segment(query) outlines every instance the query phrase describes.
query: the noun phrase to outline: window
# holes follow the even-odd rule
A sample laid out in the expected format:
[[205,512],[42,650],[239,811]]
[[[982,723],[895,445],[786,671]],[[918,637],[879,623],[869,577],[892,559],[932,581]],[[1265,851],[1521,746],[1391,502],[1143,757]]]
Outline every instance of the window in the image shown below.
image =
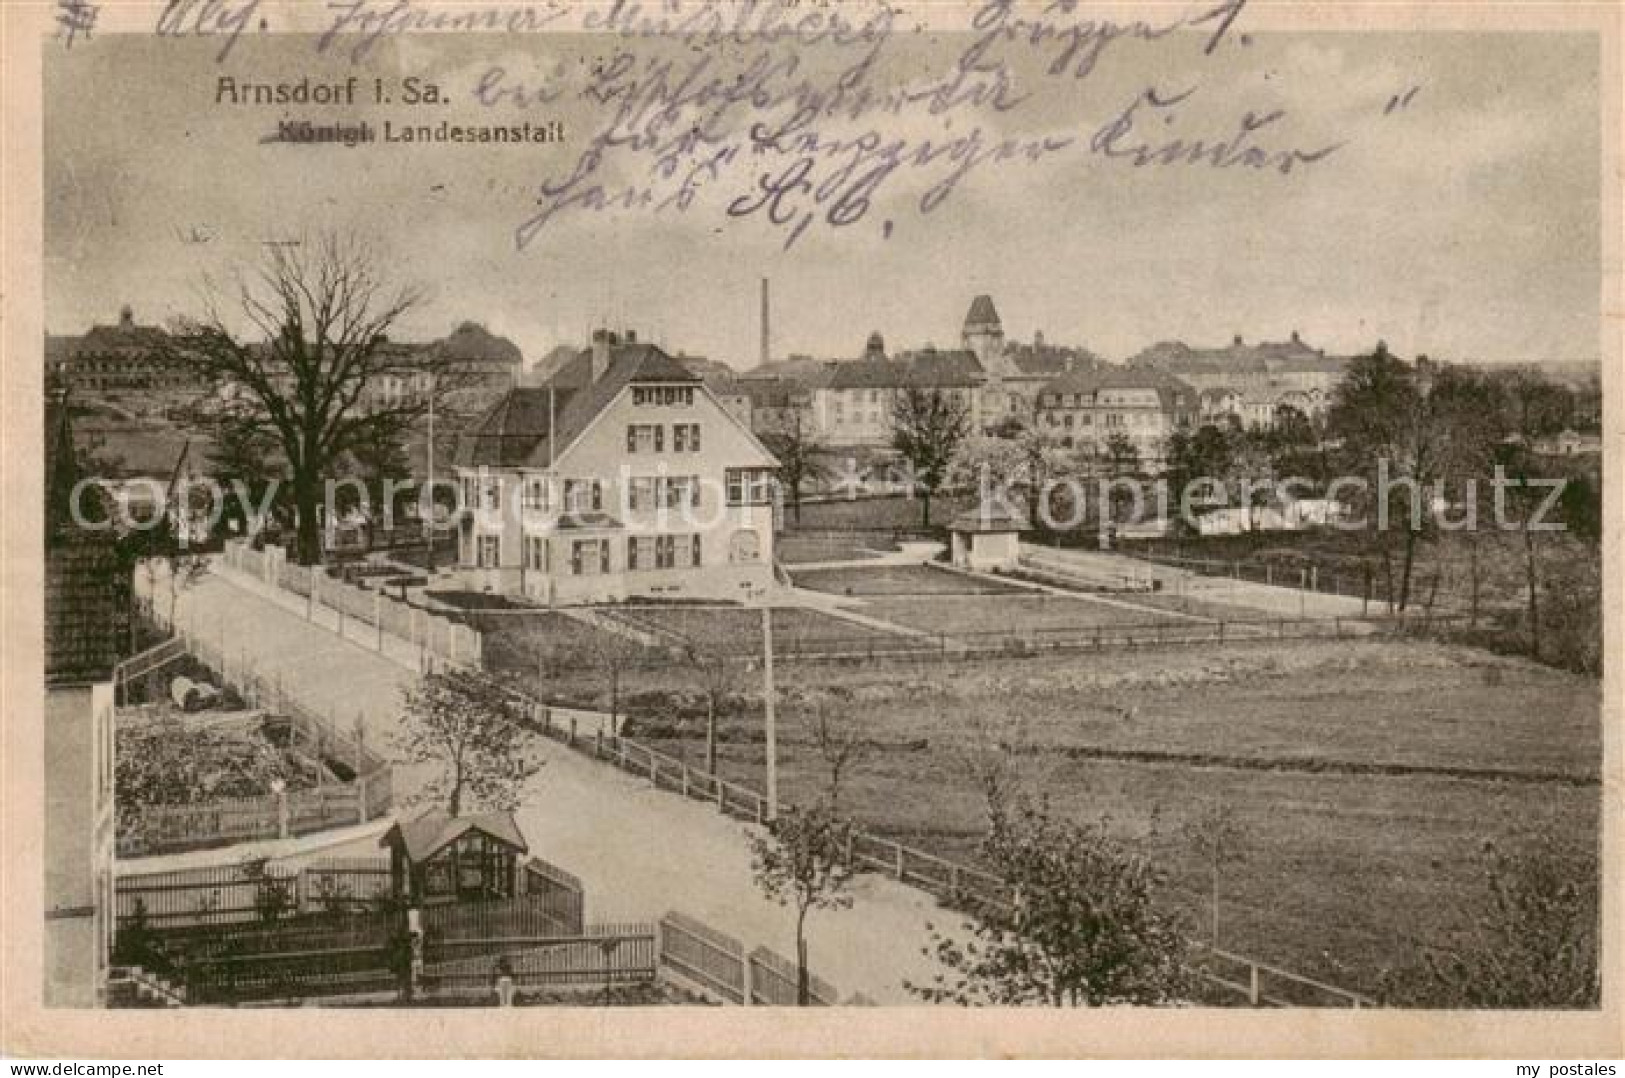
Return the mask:
[[673,448],[675,452],[700,452],[700,429],[698,424],[676,424],[673,428]]
[[482,503],[484,508],[493,512],[499,512],[501,508],[501,481],[496,478],[487,478],[484,482]]
[[523,488],[522,501],[523,509],[527,511],[546,511],[549,507],[549,480],[543,477],[533,477],[526,480]]
[[574,540],[571,546],[571,573],[577,576],[605,574],[611,572],[610,542],[604,539]]
[[727,469],[726,480],[728,502],[730,506],[770,504],[772,499],[772,471],[767,469]]
[[691,538],[692,549],[691,558],[691,563],[694,567],[698,567],[702,565],[702,538],[700,534],[694,534]]
[[642,386],[633,388],[633,401],[635,406],[691,407],[694,402],[694,388],[687,386]]
[[629,537],[627,545],[627,570],[632,571],[637,571],[646,566],[652,559],[652,539],[647,537]]
[[655,553],[656,557],[656,568],[663,569],[670,569],[675,567],[675,536],[665,535],[656,537]]
[[564,506],[567,511],[572,512],[598,511],[602,509],[602,483],[597,480],[565,480]]
[[493,535],[479,536],[477,548],[476,565],[480,568],[499,568],[501,563],[501,541],[500,536]]
[[632,424],[627,427],[627,453],[644,453],[659,452],[663,450],[663,426],[656,424]]
[[700,485],[696,476],[680,476],[678,477],[663,477],[659,480],[661,491],[661,503],[667,508],[680,508],[686,506],[698,508],[700,495]]
[[526,564],[529,569],[544,572],[548,570],[548,561],[547,538],[540,536],[527,536],[526,541]]
[[1063,424],[1066,429],[1072,429],[1074,425],[1074,416],[1070,413],[1066,413],[1063,418]]
[[653,509],[656,504],[656,496],[657,482],[655,477],[633,477],[629,484],[629,508],[635,512],[641,512]]

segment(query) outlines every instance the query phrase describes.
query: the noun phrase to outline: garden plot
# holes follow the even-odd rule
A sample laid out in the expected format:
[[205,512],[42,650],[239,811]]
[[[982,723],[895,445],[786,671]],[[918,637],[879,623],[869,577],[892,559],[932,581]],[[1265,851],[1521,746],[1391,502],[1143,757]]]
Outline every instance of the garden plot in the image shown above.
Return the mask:
[[926,564],[792,571],[792,579],[797,586],[812,590],[852,596],[885,595],[984,595],[1021,593],[1027,590],[995,579],[964,574]]
[[[740,607],[675,607],[651,606],[619,608],[615,615],[628,623],[686,641],[712,654],[759,655],[762,649],[762,616],[760,610]],[[921,646],[913,637],[882,631],[822,612],[798,607],[776,607],[772,616],[775,649],[780,655],[862,653],[876,649],[904,649]]]

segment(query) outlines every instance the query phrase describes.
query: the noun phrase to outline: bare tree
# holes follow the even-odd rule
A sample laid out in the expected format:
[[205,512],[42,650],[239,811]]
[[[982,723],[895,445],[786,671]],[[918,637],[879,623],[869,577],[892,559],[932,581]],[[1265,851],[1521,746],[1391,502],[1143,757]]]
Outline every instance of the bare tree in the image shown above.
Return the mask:
[[718,720],[720,713],[738,693],[745,668],[731,656],[703,648],[689,643],[681,651],[684,667],[695,687],[702,696],[706,709],[705,740],[705,768],[707,774],[715,775],[717,770]]
[[1245,834],[1232,807],[1220,799],[1215,799],[1186,825],[1185,833],[1209,869],[1211,881],[1211,944],[1217,948],[1219,941],[1221,883],[1223,868],[1239,861],[1243,858],[1242,844]]
[[873,743],[863,736],[862,728],[851,719],[852,703],[849,695],[836,690],[833,695],[812,705],[806,719],[811,737],[827,772],[826,803],[831,812],[839,812],[839,797],[843,778],[873,749]]
[[950,757],[954,765],[983,797],[989,829],[996,827],[1021,794],[1024,778],[1014,759],[1020,747],[1025,743],[1025,720],[1019,716],[1012,722],[1002,716],[994,717],[985,712],[977,712],[966,725],[963,739],[955,742],[950,750]]
[[272,436],[287,467],[297,518],[297,559],[305,565],[320,562],[322,549],[318,515],[324,480],[334,477],[347,453],[384,435],[401,433],[427,409],[427,396],[410,392],[381,403],[365,401],[363,393],[388,374],[410,379],[437,363],[432,357],[390,345],[389,334],[403,316],[421,301],[421,292],[410,287],[390,292],[383,279],[379,259],[357,239],[327,235],[311,245],[271,245],[263,262],[238,281],[236,303],[258,340],[239,339],[212,298],[203,319],[183,323],[173,346],[173,357],[215,384],[231,387],[247,406],[237,413],[250,430]]

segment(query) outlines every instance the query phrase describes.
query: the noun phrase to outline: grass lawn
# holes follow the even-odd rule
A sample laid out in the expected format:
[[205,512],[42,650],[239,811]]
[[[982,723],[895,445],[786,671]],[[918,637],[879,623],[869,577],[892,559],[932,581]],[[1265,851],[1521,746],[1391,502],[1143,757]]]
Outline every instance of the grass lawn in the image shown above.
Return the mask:
[[[761,654],[761,611],[736,607],[665,608],[661,607],[629,607],[616,610],[615,616],[639,627],[684,638],[709,651],[725,654],[754,655]],[[773,612],[774,645],[779,652],[822,652],[867,648],[871,643],[907,645],[910,638],[869,628],[817,610],[777,607]]]
[[881,552],[895,549],[895,542],[889,532],[813,532],[799,533],[793,530],[781,533],[776,542],[777,559],[782,563],[791,565],[823,562],[860,560],[875,557]]
[[983,595],[1010,593],[1025,593],[1027,589],[984,578],[972,577],[923,564],[917,565],[862,567],[792,572],[792,579],[797,586],[830,593],[856,595]]
[[[917,629],[968,638],[987,633],[1012,634],[1031,633],[1034,639],[1043,640],[1046,633],[1056,637],[1063,630],[1125,625],[1183,624],[1190,621],[1156,609],[1132,608],[1112,602],[1028,592],[987,596],[946,595],[927,598],[879,598],[853,609],[862,614]],[[1138,596],[1125,601],[1138,603]]]
[[[1417,940],[1440,940],[1468,923],[1479,882],[1474,858],[1484,840],[1595,843],[1599,805],[1600,693],[1596,682],[1470,651],[1411,641],[1347,639],[948,663],[892,661],[827,666],[789,663],[780,670],[781,788],[792,801],[820,795],[826,774],[805,722],[813,707],[835,703],[874,742],[841,790],[842,805],[871,829],[950,856],[973,860],[985,813],[964,762],[989,741],[1010,747],[1002,756],[1029,788],[1080,819],[1110,818],[1112,828],[1137,838],[1171,875],[1170,897],[1196,919],[1206,916],[1206,872],[1184,828],[1218,800],[1235,810],[1244,833],[1242,859],[1223,873],[1221,942],[1232,949],[1348,986],[1371,989],[1380,969],[1418,963]],[[724,770],[729,776],[761,788],[760,717],[753,707],[725,721]],[[655,744],[694,760],[698,740],[670,738]],[[1466,776],[1468,769],[1505,772],[1500,780]]]

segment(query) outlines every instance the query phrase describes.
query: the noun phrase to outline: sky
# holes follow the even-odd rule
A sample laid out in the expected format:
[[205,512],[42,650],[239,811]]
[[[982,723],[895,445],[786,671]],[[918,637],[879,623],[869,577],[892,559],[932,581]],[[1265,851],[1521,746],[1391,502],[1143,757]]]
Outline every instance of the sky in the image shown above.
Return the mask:
[[[264,254],[263,242],[341,230],[367,239],[388,279],[424,285],[429,298],[402,323],[398,336],[429,340],[470,319],[514,340],[531,360],[604,324],[745,369],[758,360],[758,281],[772,279],[772,353],[854,357],[876,329],[892,348],[954,345],[972,297],[991,294],[1010,337],[1086,346],[1113,360],[1169,338],[1199,346],[1300,335],[1333,355],[1368,349],[1380,338],[1399,353],[1487,361],[1577,360],[1598,355],[1600,275],[1598,48],[1587,35],[1243,34],[1240,25],[1208,56],[1203,33],[1111,43],[1085,77],[1047,72],[1056,51],[1002,39],[991,48],[1024,101],[1006,112],[973,103],[936,117],[919,107],[822,125],[826,139],[872,130],[883,139],[1070,139],[1040,160],[980,163],[928,214],[919,199],[948,173],[943,162],[890,175],[861,221],[838,229],[816,221],[793,242],[761,212],[730,217],[727,203],[751,192],[758,173],[794,161],[741,154],[682,211],[561,212],[519,250],[514,230],[534,213],[539,182],[567,178],[614,106],[580,98],[593,70],[625,51],[635,65],[696,62],[685,43],[576,36],[420,36],[382,41],[360,64],[291,35],[246,36],[221,63],[214,45],[110,34],[48,54],[46,69],[46,325],[52,333],[80,332],[130,305],[144,324],[198,313],[208,282],[228,281]],[[1141,167],[1090,152],[1091,137],[1149,90],[1190,96],[1175,108],[1136,111],[1135,137],[1227,139],[1247,115],[1281,113],[1252,136],[1261,148],[1339,148],[1289,172],[1190,164]],[[261,142],[280,120],[563,124],[563,144],[515,146],[296,146]],[[450,102],[435,106],[276,107],[216,103],[218,81],[337,81],[352,73],[362,81],[413,75],[441,86]],[[868,83],[882,90],[941,79],[975,38],[898,30],[878,50]],[[474,88],[495,63],[507,84],[560,85],[563,96],[542,106],[478,105]],[[651,158],[617,147],[601,159],[607,189],[647,183]],[[799,55],[808,85],[824,86],[855,62],[856,48]],[[734,75],[757,58],[757,50],[716,50],[708,71]],[[783,113],[728,114],[728,140]],[[812,177],[837,180],[838,154],[815,161]]]

